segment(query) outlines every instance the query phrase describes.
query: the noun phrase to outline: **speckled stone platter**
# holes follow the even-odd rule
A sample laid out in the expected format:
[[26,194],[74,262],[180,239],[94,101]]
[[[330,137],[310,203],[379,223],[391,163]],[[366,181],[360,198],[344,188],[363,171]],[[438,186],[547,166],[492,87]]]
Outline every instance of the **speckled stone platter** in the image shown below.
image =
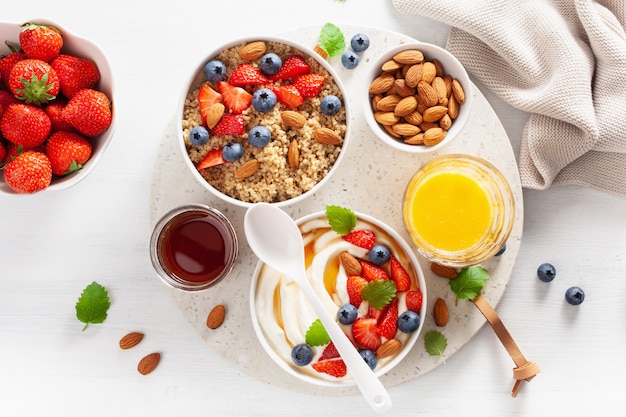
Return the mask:
[[[523,225],[522,189],[514,153],[505,131],[493,109],[478,89],[473,88],[474,104],[468,123],[454,143],[430,155],[404,154],[385,145],[376,138],[367,125],[363,116],[363,107],[370,104],[351,101],[351,142],[342,164],[331,179],[320,192],[301,202],[284,208],[294,219],[323,209],[329,204],[341,205],[376,217],[393,227],[410,243],[403,225],[401,209],[404,190],[413,174],[429,160],[442,154],[463,153],[477,155],[493,163],[506,177],[513,191],[516,205],[516,220],[504,254],[482,265],[490,271],[490,278],[483,290],[484,297],[495,307],[505,291],[519,250]],[[343,395],[359,393],[356,387],[331,388],[314,386],[298,380],[281,370],[269,357],[258,342],[251,323],[249,306],[250,284],[258,260],[247,244],[243,228],[245,209],[230,205],[213,196],[198,183],[185,167],[177,143],[176,124],[173,119],[163,135],[153,175],[150,203],[151,226],[168,210],[185,203],[203,203],[219,209],[231,220],[239,237],[240,256],[230,276],[220,284],[206,291],[194,294],[170,290],[182,313],[208,346],[244,373],[273,385],[308,394]],[[385,386],[390,387],[420,376],[440,365],[469,341],[486,322],[478,309],[471,302],[460,300],[457,305],[447,280],[431,274],[426,259],[419,258],[426,276],[428,305],[432,306],[438,297],[445,299],[450,307],[450,320],[445,328],[436,328],[430,307],[421,336],[410,353],[394,370],[380,377]],[[378,54],[400,42],[413,40],[407,36],[379,29],[339,25],[348,40],[356,32],[364,32],[370,37],[371,47],[363,53],[359,67],[349,71],[342,67],[339,56],[330,63],[337,71],[351,97],[359,97],[359,91],[369,85],[364,78],[368,67]],[[431,356],[424,350],[423,335],[433,329],[441,331],[449,341],[444,357]],[[310,27],[283,34],[286,38],[314,47],[322,27]],[[226,321],[218,330],[210,330],[206,325],[206,317],[215,304],[225,304],[227,311]]]

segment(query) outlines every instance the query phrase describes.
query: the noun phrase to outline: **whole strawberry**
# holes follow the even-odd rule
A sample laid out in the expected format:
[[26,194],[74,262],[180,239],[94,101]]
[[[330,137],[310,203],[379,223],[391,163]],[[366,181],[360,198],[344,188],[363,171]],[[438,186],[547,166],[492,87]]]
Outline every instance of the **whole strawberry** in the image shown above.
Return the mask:
[[41,105],[53,100],[60,91],[60,86],[58,76],[52,67],[47,63],[41,60],[35,59],[27,59],[16,62],[9,75],[8,85],[12,93],[19,99],[29,104]]
[[92,151],[91,143],[84,137],[77,133],[62,131],[51,134],[46,143],[46,149],[45,153],[50,161],[53,175],[62,176],[76,171],[82,168],[84,163],[90,158]]
[[62,118],[76,128],[79,132],[88,137],[94,137],[105,131],[111,125],[112,117],[111,102],[105,93],[92,89],[82,89],[73,96],[62,111]]
[[63,39],[61,34],[56,28],[49,26],[26,23],[22,25],[25,28],[20,32],[19,37],[20,46],[29,59],[37,59],[48,62],[58,55],[63,45]]
[[15,51],[11,45],[7,44],[11,49],[13,51],[0,59],[0,81],[2,82],[2,86],[6,89],[10,91],[9,84],[10,73],[13,67],[17,62],[28,58],[25,53],[21,51]]
[[49,117],[51,121],[51,133],[59,131],[69,131],[76,132],[76,129],[62,118],[62,112],[63,108],[67,105],[68,101],[64,96],[58,96],[54,101],[48,104],[44,108],[44,110]]
[[45,111],[38,107],[31,105],[19,103],[21,104],[11,104],[5,109],[0,122],[0,131],[6,139],[16,144],[21,144],[25,148],[32,148],[40,145],[46,140],[50,133],[51,129],[51,121]]
[[45,189],[51,183],[52,175],[51,164],[46,155],[40,152],[32,151],[27,151],[20,154],[12,161],[7,164],[4,169],[4,175],[5,183],[13,190],[18,193],[33,193]]
[[85,88],[94,88],[100,79],[100,73],[95,63],[91,60],[72,55],[64,54],[60,54],[50,62],[50,66],[55,70],[59,79],[61,93],[68,98],[72,98],[78,90]]

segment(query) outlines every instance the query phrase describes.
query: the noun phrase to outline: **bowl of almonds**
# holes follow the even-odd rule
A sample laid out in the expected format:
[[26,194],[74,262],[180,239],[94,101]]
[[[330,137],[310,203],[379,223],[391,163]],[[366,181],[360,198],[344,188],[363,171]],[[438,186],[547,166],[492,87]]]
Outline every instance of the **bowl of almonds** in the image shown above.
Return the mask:
[[448,144],[462,131],[471,111],[472,99],[471,82],[463,65],[449,51],[432,44],[416,42],[400,44],[383,54],[374,62],[368,75],[367,104],[364,113],[369,126],[382,141],[396,149],[408,152],[419,153],[432,152]]
[[178,135],[180,147],[187,167],[198,182],[216,196],[234,205],[246,207],[259,202],[281,205],[294,204],[316,191],[326,183],[339,164],[348,139],[349,110],[344,87],[327,61],[308,47],[283,38],[256,37],[235,40],[214,50],[204,57],[193,71],[184,89],[179,105]]

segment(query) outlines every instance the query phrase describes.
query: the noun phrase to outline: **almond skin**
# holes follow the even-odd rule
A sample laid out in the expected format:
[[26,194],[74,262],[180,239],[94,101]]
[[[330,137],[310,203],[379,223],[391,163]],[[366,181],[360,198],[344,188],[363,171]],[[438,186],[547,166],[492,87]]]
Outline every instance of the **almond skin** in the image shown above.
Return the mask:
[[244,60],[250,61],[255,60],[261,57],[266,51],[266,44],[262,41],[254,41],[256,42],[251,42],[245,45],[240,49],[239,53],[239,57]]
[[424,61],[424,56],[422,52],[417,50],[406,50],[400,52],[393,57],[394,61],[403,64],[416,64]]
[[236,177],[240,179],[246,178],[254,174],[258,171],[260,164],[259,160],[253,159],[248,161],[239,168],[235,174]]
[[392,356],[398,353],[402,350],[403,346],[402,342],[397,339],[389,339],[380,346],[376,351],[376,357],[381,358]]
[[348,276],[353,275],[361,275],[362,271],[362,267],[361,264],[353,255],[346,251],[345,251],[340,254],[340,259],[341,263],[344,268],[346,273]]
[[214,103],[210,108],[208,113],[206,117],[206,121],[207,127],[212,128],[217,124],[222,117],[225,111],[225,106],[221,103]]
[[221,326],[225,318],[226,311],[224,305],[218,304],[211,310],[207,317],[206,324],[208,328],[212,329],[216,329]]
[[433,313],[435,324],[440,327],[443,327],[447,325],[449,317],[449,314],[447,306],[445,302],[442,298],[438,298],[434,306]]
[[160,353],[156,352],[148,355],[142,358],[138,364],[137,369],[139,373],[143,375],[147,375],[151,373],[156,368],[160,361]]
[[430,267],[431,271],[436,275],[440,277],[451,279],[456,278],[458,274],[457,270],[455,268],[439,264],[435,262],[431,262]]
[[129,349],[135,346],[141,342],[145,334],[138,332],[132,332],[120,338],[119,344],[120,348],[124,350]]
[[341,143],[342,139],[336,132],[331,129],[323,127],[321,127],[314,130],[313,135],[315,140],[320,143],[330,145],[335,145]]
[[369,88],[369,94],[379,94],[387,92],[394,84],[395,79],[394,76],[388,73],[383,73],[372,81]]
[[288,110],[287,111],[283,111],[280,115],[283,122],[288,126],[298,128],[303,128],[306,123],[306,118],[301,114],[295,111]]
[[290,144],[288,148],[287,158],[290,168],[294,169],[298,167],[299,165],[299,161],[300,153],[297,139],[293,139]]

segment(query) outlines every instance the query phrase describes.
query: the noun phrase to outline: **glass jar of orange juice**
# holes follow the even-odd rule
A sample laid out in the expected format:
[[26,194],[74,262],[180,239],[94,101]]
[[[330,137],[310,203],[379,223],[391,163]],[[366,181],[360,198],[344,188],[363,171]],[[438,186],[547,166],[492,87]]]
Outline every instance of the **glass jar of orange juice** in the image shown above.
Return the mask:
[[453,154],[435,158],[420,169],[410,181],[405,192],[403,204],[403,217],[406,228],[418,251],[431,261],[454,267],[463,267],[478,264],[492,257],[503,247],[511,232],[514,221],[514,199],[509,184],[500,171],[484,159],[469,155]]

